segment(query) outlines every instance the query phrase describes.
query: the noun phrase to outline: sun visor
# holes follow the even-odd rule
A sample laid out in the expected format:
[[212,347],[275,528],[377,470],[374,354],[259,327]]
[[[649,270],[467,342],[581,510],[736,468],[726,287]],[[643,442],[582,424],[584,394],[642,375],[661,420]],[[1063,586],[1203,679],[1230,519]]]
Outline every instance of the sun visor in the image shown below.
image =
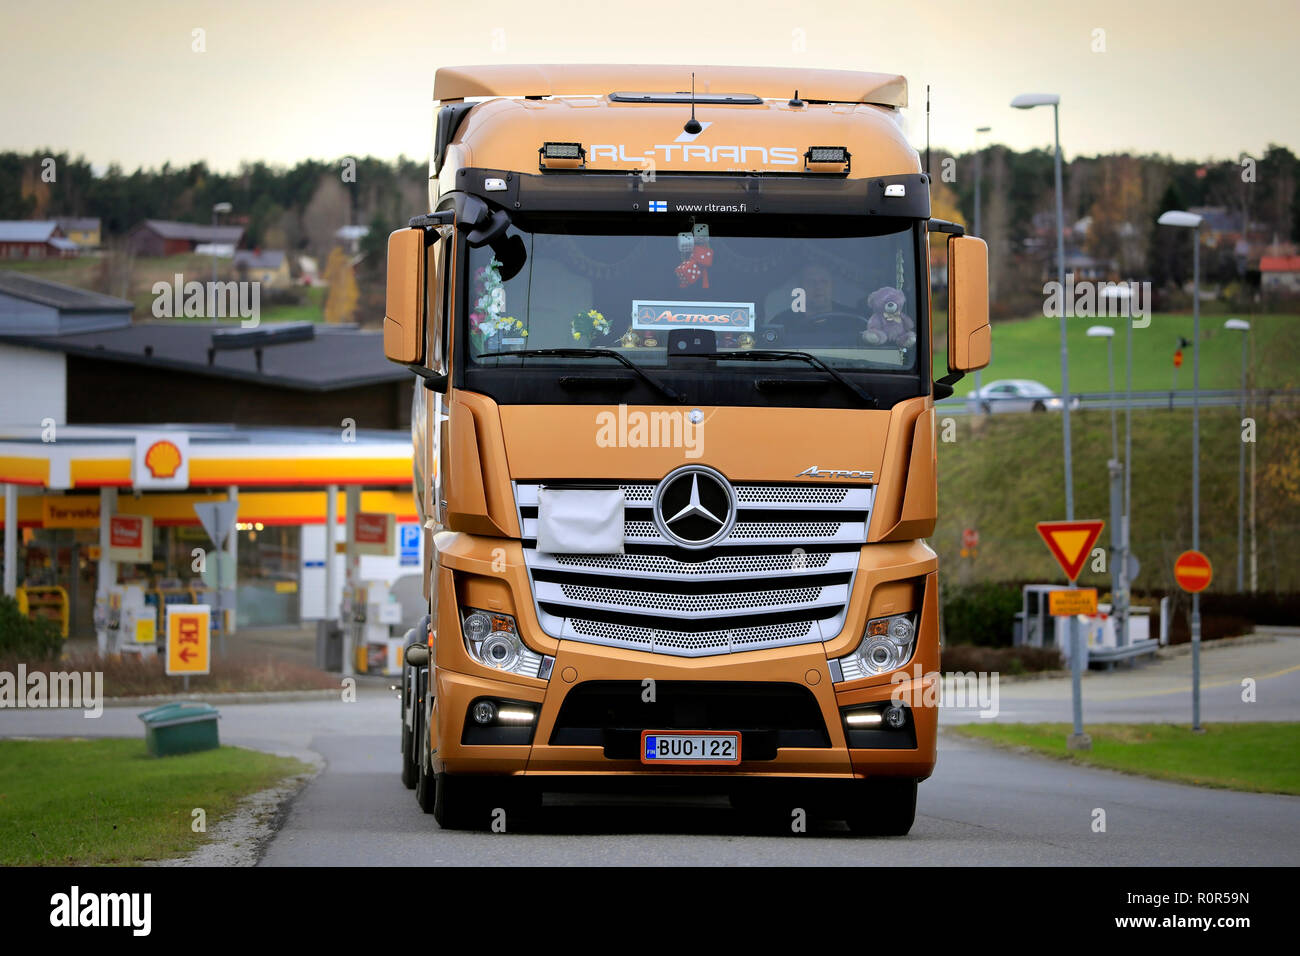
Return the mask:
[[622,489],[561,489],[542,487],[538,494],[537,548],[539,552],[557,554],[571,553],[588,554],[624,553],[624,514],[625,496]]

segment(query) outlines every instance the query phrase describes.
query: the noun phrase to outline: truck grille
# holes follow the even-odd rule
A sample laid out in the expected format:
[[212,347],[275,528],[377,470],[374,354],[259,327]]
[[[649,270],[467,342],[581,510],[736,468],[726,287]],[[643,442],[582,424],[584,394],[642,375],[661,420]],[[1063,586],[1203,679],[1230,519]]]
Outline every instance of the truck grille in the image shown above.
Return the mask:
[[[874,487],[735,484],[737,518],[726,537],[704,550],[685,550],[661,534],[651,513],[655,483],[583,482],[519,482],[515,486],[525,557],[539,620],[547,633],[556,638],[682,656],[701,656],[831,640],[841,629],[861,546],[865,543]],[[621,487],[625,496],[625,554],[546,554],[536,550],[538,492],[542,486]]]

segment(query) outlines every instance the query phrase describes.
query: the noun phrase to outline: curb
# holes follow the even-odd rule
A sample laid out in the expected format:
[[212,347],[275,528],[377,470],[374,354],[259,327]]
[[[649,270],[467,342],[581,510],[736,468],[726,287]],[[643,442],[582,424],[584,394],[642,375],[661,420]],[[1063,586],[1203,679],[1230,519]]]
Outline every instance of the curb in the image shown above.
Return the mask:
[[[1201,642],[1201,648],[1202,652],[1214,649],[1248,646],[1258,644],[1275,642],[1279,637],[1274,634],[1265,632]],[[1189,642],[1184,644],[1170,645],[1158,649],[1156,653],[1157,658],[1162,659],[1187,655],[1191,653],[1192,646]]]
[[142,862],[142,866],[161,867],[189,866],[232,867],[257,866],[270,843],[281,829],[295,800],[325,769],[326,762],[317,753],[308,755],[291,754],[308,765],[308,769],[286,778],[269,788],[244,797],[228,815],[214,823],[208,840],[191,852],[179,857]]
[[215,704],[280,703],[328,699],[336,697],[341,693],[341,689],[328,688],[315,690],[256,692],[233,692],[197,693],[105,698],[104,707],[129,707],[178,701],[199,701]]

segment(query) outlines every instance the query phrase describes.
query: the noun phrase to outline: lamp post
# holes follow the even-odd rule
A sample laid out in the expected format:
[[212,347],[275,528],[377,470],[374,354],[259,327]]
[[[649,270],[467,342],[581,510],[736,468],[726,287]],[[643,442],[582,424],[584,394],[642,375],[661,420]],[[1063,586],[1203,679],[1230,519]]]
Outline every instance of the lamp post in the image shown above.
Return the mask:
[[[1074,504],[1072,470],[1070,398],[1068,373],[1067,312],[1064,301],[1065,283],[1063,196],[1060,141],[1059,134],[1059,94],[1022,94],[1011,100],[1010,107],[1025,110],[1041,106],[1052,106],[1054,119],[1055,157],[1054,161],[1057,238],[1057,266],[1060,302],[1060,347],[1062,380],[1061,391],[1063,422],[1066,520],[1074,520]],[[1087,750],[1087,738],[1082,729],[1080,646],[1077,615],[1069,617],[1069,640],[1071,659],[1074,730],[1069,744]]]
[[[1157,220],[1160,225],[1191,229],[1193,238],[1193,310],[1194,316],[1193,339],[1193,460],[1192,550],[1199,550],[1199,351],[1200,347],[1199,324],[1199,230],[1203,216],[1185,211],[1171,210],[1161,214]],[[1200,655],[1201,627],[1199,593],[1192,593],[1191,631],[1193,675],[1193,732],[1201,732],[1200,719]]]
[[[1239,454],[1238,526],[1237,557],[1237,589],[1239,593],[1244,592],[1245,571],[1244,548],[1245,504],[1245,441],[1241,440]],[[1248,335],[1251,326],[1248,321],[1232,317],[1226,321],[1223,327],[1227,330],[1243,332],[1241,339],[1242,345],[1241,389],[1240,412],[1243,421],[1246,415],[1247,358]]]
[[[1123,462],[1123,472],[1124,482],[1120,554],[1123,577],[1123,591],[1124,607],[1119,619],[1120,643],[1126,647],[1129,642],[1130,617],[1129,613],[1132,572],[1130,555],[1131,551],[1131,522],[1132,434],[1131,427],[1132,407],[1133,359],[1133,311],[1132,294],[1128,286],[1121,284],[1109,286],[1102,291],[1108,299],[1121,301],[1126,319],[1126,385],[1125,444]],[[1116,310],[1112,309],[1111,314],[1116,314]]]
[[[975,172],[974,222],[974,235],[983,239],[981,224],[981,212],[982,208],[981,193],[983,158],[983,147],[979,140],[981,136],[991,131],[991,126],[976,127]],[[977,369],[974,374],[974,385],[976,397],[980,397],[981,381],[981,370]],[[982,406],[977,404],[977,409]]]
[[1068,374],[1068,352],[1066,318],[1067,311],[1064,307],[1065,279],[1062,167],[1059,131],[1059,94],[1023,94],[1014,98],[1010,104],[1012,108],[1025,109],[1049,105],[1053,108],[1055,139],[1055,200],[1056,206],[1058,279],[1062,304],[1060,319],[1060,344],[1062,383],[1061,392],[1063,416],[1066,520],[1074,520],[1074,504],[1072,471],[1070,396]]
[[1090,327],[1086,333],[1089,338],[1106,340],[1110,391],[1112,455],[1108,462],[1111,542],[1110,555],[1112,585],[1111,615],[1119,647],[1127,644],[1127,612],[1128,608],[1127,555],[1125,551],[1123,487],[1124,466],[1119,458],[1113,349],[1114,327],[1098,325]]
[[1105,339],[1107,347],[1111,413],[1112,449],[1112,458],[1119,460],[1117,428],[1115,379],[1113,357],[1113,338],[1116,332],[1112,326],[1091,326],[1087,331],[1087,337]]
[[[214,289],[218,278],[217,269],[216,228],[218,224],[218,214],[229,214],[233,208],[232,204],[228,202],[220,202],[212,205],[212,224],[213,232],[210,238],[212,267],[212,280]],[[216,319],[215,312],[209,319],[215,323]]]

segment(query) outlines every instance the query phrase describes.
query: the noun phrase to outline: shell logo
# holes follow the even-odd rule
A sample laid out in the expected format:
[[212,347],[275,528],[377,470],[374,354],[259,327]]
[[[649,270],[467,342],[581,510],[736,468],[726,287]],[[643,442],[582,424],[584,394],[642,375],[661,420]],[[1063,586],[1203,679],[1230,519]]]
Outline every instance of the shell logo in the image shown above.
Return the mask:
[[144,463],[154,478],[164,479],[174,477],[181,464],[181,454],[177,446],[170,441],[160,440],[151,445],[147,450],[144,457]]

